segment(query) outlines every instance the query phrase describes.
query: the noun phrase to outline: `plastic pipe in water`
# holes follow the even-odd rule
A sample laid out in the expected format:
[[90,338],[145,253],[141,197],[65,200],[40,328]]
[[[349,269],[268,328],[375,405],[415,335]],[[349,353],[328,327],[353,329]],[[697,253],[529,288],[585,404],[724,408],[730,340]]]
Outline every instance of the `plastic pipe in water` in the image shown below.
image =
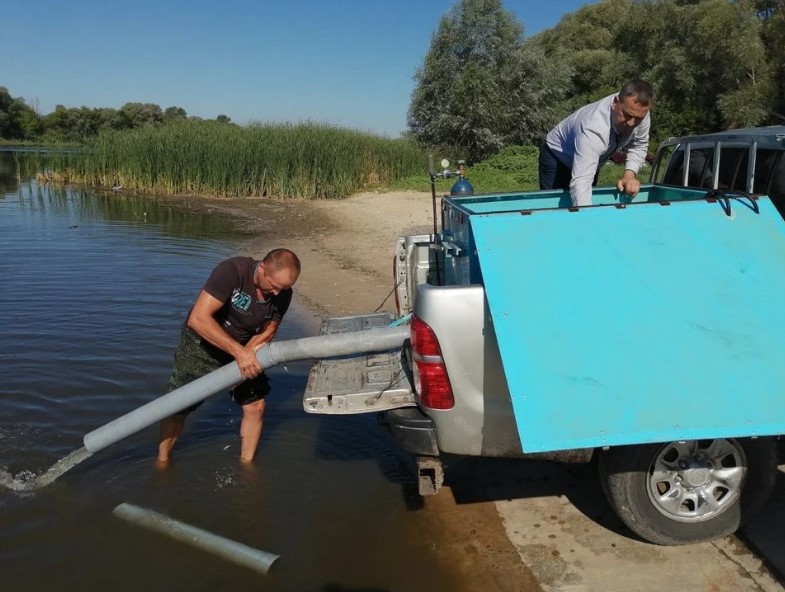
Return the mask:
[[253,548],[238,542],[209,532],[159,513],[127,503],[122,503],[113,510],[114,515],[133,524],[161,533],[174,539],[212,553],[233,562],[266,574],[280,556]]
[[[237,363],[233,362],[184,386],[158,398],[127,414],[85,435],[84,439],[85,449],[91,453],[97,452],[196,403],[204,400],[213,394],[242,380]],[[401,347],[410,334],[410,327],[405,325],[338,334],[333,334],[270,343],[257,350],[256,357],[264,369],[286,362],[310,359],[317,359],[377,351],[383,351]]]

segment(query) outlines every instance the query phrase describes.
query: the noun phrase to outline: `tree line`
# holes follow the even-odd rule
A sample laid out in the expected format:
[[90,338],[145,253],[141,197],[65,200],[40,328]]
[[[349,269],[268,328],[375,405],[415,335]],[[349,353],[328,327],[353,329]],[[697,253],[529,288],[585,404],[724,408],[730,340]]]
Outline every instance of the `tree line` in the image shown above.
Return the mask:
[[[202,119],[187,115],[186,110],[181,107],[173,106],[163,109],[159,105],[151,103],[128,102],[118,109],[111,108],[67,107],[58,104],[53,112],[42,115],[22,98],[13,98],[7,88],[0,86],[0,138],[9,140],[56,142],[81,142],[98,135],[101,131],[116,130],[129,130],[147,126],[158,126],[178,121]],[[225,115],[220,115],[214,120],[223,123],[231,123],[231,119]]]
[[416,83],[407,117],[411,134],[425,145],[446,148],[477,162],[511,145],[539,145],[550,128],[574,109],[617,91],[629,79],[645,79],[653,85],[658,96],[652,112],[653,144],[666,137],[785,122],[785,0],[603,0],[564,16],[556,26],[524,40],[524,28],[499,0],[462,0],[440,20],[421,68],[414,74]]
[[[785,122],[785,0],[601,0],[564,16],[557,25],[526,39],[523,26],[510,11],[504,9],[502,0],[461,0],[439,21],[423,63],[414,74],[415,85],[407,115],[408,135],[425,147],[477,162],[511,146],[539,146],[548,130],[572,110],[616,91],[630,78],[646,79],[658,94],[652,114],[653,144],[666,137]],[[151,103],[128,103],[119,109],[57,106],[54,112],[42,116],[22,99],[13,97],[0,86],[0,138],[24,140],[48,139],[82,141],[104,130],[121,130],[160,125],[190,118],[180,106],[163,109]],[[228,116],[220,115],[217,121],[230,122]]]

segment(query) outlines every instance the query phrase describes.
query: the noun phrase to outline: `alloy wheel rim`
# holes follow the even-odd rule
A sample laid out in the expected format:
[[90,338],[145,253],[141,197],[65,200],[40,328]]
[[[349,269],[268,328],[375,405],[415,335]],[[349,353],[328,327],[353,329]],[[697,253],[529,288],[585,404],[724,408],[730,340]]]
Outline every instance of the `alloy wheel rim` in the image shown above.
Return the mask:
[[647,491],[651,502],[660,513],[669,518],[681,522],[702,522],[713,518],[730,508],[739,497],[746,477],[747,465],[745,454],[739,443],[732,439],[715,439],[672,442],[663,446],[657,453],[647,473]]

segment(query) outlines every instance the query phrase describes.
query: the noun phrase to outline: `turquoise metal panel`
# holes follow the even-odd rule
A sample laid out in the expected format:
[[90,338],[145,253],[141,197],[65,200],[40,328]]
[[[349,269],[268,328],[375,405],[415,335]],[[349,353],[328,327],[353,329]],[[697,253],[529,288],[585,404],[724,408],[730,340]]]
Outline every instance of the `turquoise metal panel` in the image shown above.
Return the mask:
[[476,215],[469,217],[523,448],[527,452],[717,437],[784,434],[785,426],[785,224],[768,199],[760,199],[760,213],[733,199],[729,217],[718,202],[685,201],[666,206],[653,203],[533,212],[529,214]]

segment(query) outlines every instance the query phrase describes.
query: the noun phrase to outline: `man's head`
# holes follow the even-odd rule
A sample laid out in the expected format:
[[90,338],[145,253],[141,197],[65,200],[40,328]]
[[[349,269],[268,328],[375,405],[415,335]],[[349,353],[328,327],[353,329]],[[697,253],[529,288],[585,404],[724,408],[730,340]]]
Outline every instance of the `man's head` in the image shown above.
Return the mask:
[[624,135],[632,131],[648,114],[654,101],[654,92],[650,84],[641,80],[631,80],[625,84],[614,99],[611,114],[612,120],[616,129],[620,134]]
[[263,296],[276,295],[282,291],[291,288],[299,277],[301,266],[300,261],[295,253],[287,249],[274,249],[265,256],[258,267],[254,280]]

